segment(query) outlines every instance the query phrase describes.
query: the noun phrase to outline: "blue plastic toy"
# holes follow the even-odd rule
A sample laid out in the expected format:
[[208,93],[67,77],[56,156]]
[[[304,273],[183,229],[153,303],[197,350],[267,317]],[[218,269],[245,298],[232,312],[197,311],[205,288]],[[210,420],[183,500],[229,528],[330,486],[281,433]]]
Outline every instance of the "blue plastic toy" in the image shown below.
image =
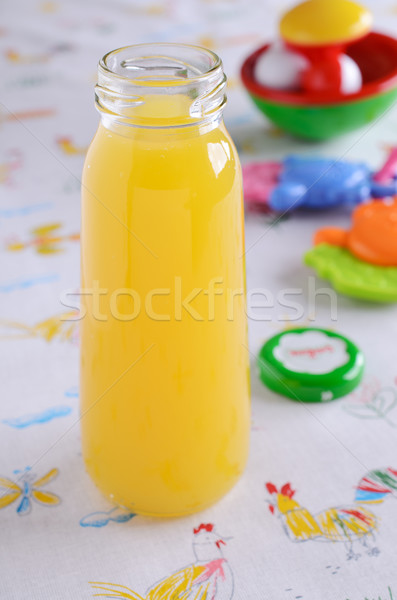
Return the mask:
[[280,163],[271,162],[253,163],[243,167],[245,200],[250,208],[268,208],[281,212],[300,207],[319,209],[345,204],[353,206],[371,198],[381,198],[397,195],[397,147],[391,151],[387,161],[381,170],[375,174],[365,163],[359,163],[321,158],[290,156]]

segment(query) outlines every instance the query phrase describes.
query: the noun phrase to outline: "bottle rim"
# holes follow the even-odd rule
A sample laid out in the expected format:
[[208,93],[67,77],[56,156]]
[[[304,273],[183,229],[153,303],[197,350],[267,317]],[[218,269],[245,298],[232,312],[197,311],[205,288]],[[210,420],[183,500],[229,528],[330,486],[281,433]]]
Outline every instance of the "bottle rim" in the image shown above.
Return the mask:
[[[169,85],[188,85],[197,80],[207,78],[216,72],[219,68],[223,71],[223,66],[220,57],[213,51],[201,46],[189,44],[167,42],[135,44],[121,47],[108,52],[99,60],[98,69],[115,78],[126,81],[132,85],[142,86],[150,82],[156,81],[156,79],[149,79],[135,78],[117,72],[111,68],[108,64],[109,59],[117,56],[124,52],[138,50],[143,50],[151,48],[160,50],[162,48],[180,50],[191,50],[211,58],[212,64],[210,68],[189,78],[179,79],[172,77],[158,79],[164,86]],[[154,58],[160,55],[149,54],[146,58]],[[138,54],[136,58],[145,58]]]

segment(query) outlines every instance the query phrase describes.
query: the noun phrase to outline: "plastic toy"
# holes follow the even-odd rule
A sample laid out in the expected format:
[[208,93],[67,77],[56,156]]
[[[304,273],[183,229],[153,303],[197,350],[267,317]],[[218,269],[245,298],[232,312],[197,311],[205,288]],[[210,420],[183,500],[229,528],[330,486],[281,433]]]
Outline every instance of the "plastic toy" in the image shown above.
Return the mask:
[[366,262],[384,266],[397,266],[397,198],[384,202],[373,202],[357,207],[353,214],[353,220],[351,229],[347,231],[339,228],[325,228],[318,231],[315,236],[315,244],[326,243],[346,248],[358,258]]
[[366,164],[320,158],[290,156],[280,163],[272,162],[251,163],[243,166],[245,204],[252,209],[270,209],[278,211],[285,211],[303,206],[316,209],[327,208],[343,204],[356,205],[371,198],[380,198],[397,194],[397,181],[394,177],[397,172],[397,149],[393,148],[385,164],[379,172],[374,174]]
[[304,402],[320,402],[329,401],[348,394],[360,383],[364,370],[364,357],[360,350],[347,338],[334,332],[316,328],[295,328],[281,333],[269,339],[261,349],[258,358],[258,364],[261,380],[268,387],[274,391],[290,398]]
[[388,302],[397,302],[397,198],[385,201],[373,201],[356,208],[353,214],[353,222],[351,230],[347,231],[337,228],[325,228],[318,231],[315,236],[315,248],[309,251],[305,256],[305,262],[316,269],[319,275],[330,280],[337,290],[345,294],[373,301]]
[[282,17],[280,24],[281,41],[263,46],[247,58],[242,67],[242,80],[253,100],[262,112],[280,127],[298,136],[313,139],[324,139],[347,132],[364,125],[379,116],[397,98],[397,41],[392,37],[369,31],[372,21],[371,14],[366,9],[350,0],[308,0],[293,8]]
[[347,249],[327,244],[321,244],[306,252],[304,262],[316,270],[319,276],[330,281],[335,289],[344,295],[375,302],[397,302],[397,269],[393,267],[386,267],[376,266],[358,259]]
[[299,85],[303,90],[326,94],[330,92],[352,93],[356,92],[361,88],[362,82],[361,72],[356,62],[344,52],[348,44],[361,38],[369,33],[372,22],[371,13],[363,7],[349,0],[307,0],[286,13],[280,23],[280,34],[289,49],[306,57],[308,64],[301,74]]

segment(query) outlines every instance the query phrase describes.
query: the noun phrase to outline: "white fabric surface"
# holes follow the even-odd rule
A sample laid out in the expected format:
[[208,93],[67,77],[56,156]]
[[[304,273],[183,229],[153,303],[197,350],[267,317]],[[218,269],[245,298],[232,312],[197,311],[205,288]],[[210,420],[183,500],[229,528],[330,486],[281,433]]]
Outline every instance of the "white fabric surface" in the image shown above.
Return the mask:
[[[396,502],[393,496],[370,509],[380,517],[376,539],[379,556],[368,556],[361,547],[359,560],[347,560],[344,544],[311,540],[298,544],[289,539],[280,519],[269,512],[265,482],[271,481],[278,487],[290,481],[299,502],[314,514],[326,508],[352,504],[357,483],[372,468],[397,467],[396,308],[337,297],[337,319],[332,321],[327,296],[319,296],[314,306],[309,303],[308,281],[314,274],[302,264],[302,255],[310,246],[313,231],[325,222],[347,226],[350,218],[346,211],[334,211],[322,216],[299,214],[273,225],[267,216],[248,215],[246,226],[248,290],[266,287],[275,297],[280,289],[301,289],[292,299],[303,305],[297,324],[331,327],[352,338],[364,351],[367,365],[364,383],[356,394],[326,405],[302,405],[267,392],[257,377],[254,358],[264,340],[285,327],[296,312],[279,305],[261,311],[267,320],[250,319],[253,413],[251,456],[244,477],[225,499],[202,514],[180,519],[159,521],[136,516],[123,523],[90,514],[112,510],[85,473],[80,452],[78,413],[78,345],[76,331],[36,326],[67,311],[61,303],[62,292],[79,288],[79,247],[72,235],[79,232],[79,185],[84,153],[99,120],[92,103],[97,61],[106,51],[135,42],[174,41],[211,45],[222,57],[230,82],[229,103],[224,117],[244,161],[262,158],[278,159],[292,152],[365,160],[377,168],[385,157],[385,146],[397,143],[397,112],[393,110],[374,126],[328,143],[314,145],[293,140],[272,128],[251,104],[238,80],[239,64],[252,49],[275,35],[278,16],[288,3],[247,0],[96,1],[92,0],[46,1],[10,0],[4,3],[0,34],[0,251],[1,355],[2,391],[0,409],[0,476],[16,481],[21,475],[15,472],[31,465],[36,480],[55,467],[60,473],[41,489],[58,495],[62,502],[52,507],[33,502],[30,514],[18,515],[19,498],[0,510],[0,597],[9,600],[91,599],[91,580],[128,586],[141,596],[155,583],[194,562],[193,527],[212,522],[220,536],[231,537],[221,551],[234,575],[234,600],[359,600],[397,597],[396,550],[397,535]],[[372,0],[377,29],[397,33],[397,4]],[[39,253],[37,245],[26,245],[33,238],[32,229],[58,223],[54,234],[63,238],[54,244],[60,253]],[[231,597],[230,586],[219,586],[214,598],[224,600]],[[8,247],[13,243],[26,244],[19,252]]]

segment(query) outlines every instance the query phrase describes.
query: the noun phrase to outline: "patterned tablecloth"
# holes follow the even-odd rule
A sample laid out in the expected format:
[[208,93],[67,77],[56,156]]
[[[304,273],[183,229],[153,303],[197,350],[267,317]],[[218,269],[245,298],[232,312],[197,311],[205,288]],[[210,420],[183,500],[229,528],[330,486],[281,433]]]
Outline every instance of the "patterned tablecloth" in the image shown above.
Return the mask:
[[[302,262],[303,253],[310,247],[313,231],[325,222],[348,226],[348,211],[331,211],[322,215],[292,214],[278,220],[268,215],[247,215],[246,223],[248,290],[267,289],[268,308],[250,308],[250,340],[253,411],[250,460],[242,480],[225,499],[200,515],[174,520],[150,520],[109,506],[85,473],[80,450],[78,396],[78,335],[75,323],[61,319],[68,310],[62,303],[66,292],[79,288],[79,186],[84,154],[98,122],[92,99],[98,59],[108,50],[135,42],[176,41],[206,45],[221,54],[229,80],[229,103],[224,116],[244,162],[261,158],[278,159],[292,152],[367,160],[375,169],[383,160],[387,146],[397,143],[397,112],[392,110],[376,124],[341,139],[318,145],[294,141],[266,122],[249,101],[239,81],[239,64],[254,47],[274,35],[278,18],[288,1],[226,0],[89,0],[49,1],[5,0],[0,29],[0,194],[0,293],[1,309],[0,338],[2,394],[0,408],[0,598],[8,600],[89,599],[95,591],[89,582],[112,582],[113,598],[224,600],[372,600],[397,598],[396,544],[397,540],[397,439],[397,315],[395,306],[370,304],[317,292],[324,286]],[[326,405],[305,405],[274,395],[259,383],[254,358],[264,340],[292,324],[330,327],[354,339],[365,354],[367,366],[362,386],[352,395]],[[377,29],[397,32],[397,4],[372,0]],[[277,493],[292,494],[302,509],[295,524],[293,514],[279,518],[269,510],[269,502]],[[366,501],[368,535],[350,545],[355,510]],[[197,543],[208,544],[208,567],[197,565]],[[319,534],[304,541],[303,528],[319,526]],[[187,592],[189,578],[197,584]],[[336,522],[338,535],[329,535]]]

